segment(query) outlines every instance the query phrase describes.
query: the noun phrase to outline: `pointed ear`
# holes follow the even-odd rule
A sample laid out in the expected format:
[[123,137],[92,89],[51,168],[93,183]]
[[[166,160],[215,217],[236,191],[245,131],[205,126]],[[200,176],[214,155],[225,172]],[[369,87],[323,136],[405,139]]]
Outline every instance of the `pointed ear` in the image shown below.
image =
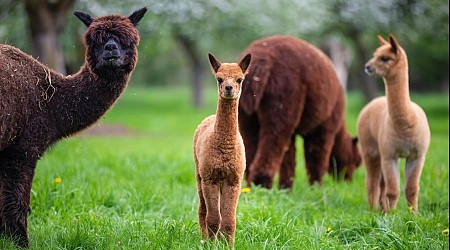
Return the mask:
[[89,27],[93,20],[93,19],[90,15],[80,11],[74,11],[74,13],[73,14],[87,26],[85,27]]
[[134,26],[138,26],[137,25],[147,11],[147,8],[145,7],[136,11],[132,14],[129,17],[130,21],[132,22]]
[[209,60],[214,73],[218,73],[217,72],[221,65],[221,63],[212,53],[208,53]]
[[390,43],[392,48],[391,49],[396,55],[399,50],[399,46],[400,47],[395,37],[391,34],[389,36]]
[[241,68],[243,73],[246,74],[251,61],[251,54],[247,54],[238,64],[240,68]]
[[384,45],[389,43],[380,35],[377,36],[379,42],[380,42],[381,45]]

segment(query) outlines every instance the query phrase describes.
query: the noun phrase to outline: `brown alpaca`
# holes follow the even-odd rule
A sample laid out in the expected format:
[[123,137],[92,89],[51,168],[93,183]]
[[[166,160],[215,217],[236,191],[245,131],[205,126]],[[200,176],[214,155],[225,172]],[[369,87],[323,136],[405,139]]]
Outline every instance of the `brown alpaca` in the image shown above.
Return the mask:
[[330,166],[328,170],[329,174],[333,176],[335,180],[340,180],[340,174],[344,174],[344,180],[351,181],[353,173],[358,166],[362,163],[362,159],[357,146],[358,139],[354,136],[353,139],[347,131],[345,124],[343,124],[340,130],[337,132],[330,159]]
[[[290,36],[275,36],[254,41],[242,54],[252,53],[252,68],[243,85],[242,96],[240,100],[239,125],[246,149],[247,167],[247,182],[271,188],[275,174],[279,171],[279,183],[281,188],[292,188],[296,164],[295,157],[295,141],[296,135],[301,135],[304,140],[304,150],[307,170],[310,185],[316,182],[321,183],[323,175],[328,171],[336,134],[342,128],[346,134],[344,117],[345,97],[331,61],[323,52],[303,40]],[[341,146],[350,147],[334,152],[349,154],[345,159],[357,159],[359,155],[358,150],[352,139],[348,137],[348,143],[341,141]],[[346,163],[355,166],[359,165],[358,161]],[[349,179],[352,173],[348,172]]]
[[398,164],[399,158],[406,158],[405,171],[405,192],[408,205],[417,211],[418,205],[419,182],[430,140],[430,131],[426,115],[421,108],[410,100],[409,92],[407,56],[392,34],[389,38],[390,42],[385,41],[382,37],[378,36],[381,45],[374,53],[374,57],[366,63],[365,70],[367,74],[382,77],[385,85],[386,96],[376,98],[364,107],[359,115],[357,125],[363,158],[366,168],[366,183],[368,203],[372,209],[377,209],[380,203],[383,211],[387,212],[391,209],[395,209],[400,192],[399,173],[399,168]]
[[195,131],[193,145],[199,203],[198,210],[198,215],[201,232],[204,238],[215,238],[222,235],[233,245],[236,225],[236,211],[245,169],[245,148],[238,127],[238,107],[242,84],[252,57],[247,55],[238,63],[222,63],[209,53],[209,58],[218,86],[218,101],[216,114],[205,118]]
[[70,76],[64,76],[52,70],[18,49],[11,46],[0,44],[0,233],[13,237],[21,247],[28,247],[27,218],[30,208],[30,192],[37,162],[49,146],[61,139],[71,135],[95,123],[114,103],[126,87],[131,74],[137,62],[137,48],[139,37],[136,26],[146,11],[145,7],[126,17],[118,15],[105,16],[94,19],[87,14],[77,11],[73,13],[88,27],[84,35],[86,50],[86,61],[77,74]]

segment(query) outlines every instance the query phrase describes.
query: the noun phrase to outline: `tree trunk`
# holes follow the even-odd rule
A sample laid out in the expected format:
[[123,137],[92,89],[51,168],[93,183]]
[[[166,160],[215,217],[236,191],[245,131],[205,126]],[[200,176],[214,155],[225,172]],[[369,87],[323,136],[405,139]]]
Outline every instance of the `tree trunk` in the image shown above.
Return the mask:
[[65,75],[66,71],[64,57],[61,44],[59,38],[65,26],[67,18],[67,13],[72,6],[75,0],[57,0],[53,1],[49,0],[25,0],[25,9],[28,16],[30,34],[32,42],[33,54],[34,57],[51,68]]
[[347,84],[348,80],[349,70],[351,59],[351,54],[350,50],[343,45],[337,38],[332,38],[327,41],[325,45],[326,47],[327,53],[332,61],[336,72],[344,91],[347,91]]
[[184,35],[180,32],[177,32],[177,28],[174,28],[174,37],[177,43],[182,49],[186,55],[188,60],[190,70],[191,78],[191,83],[193,94],[193,98],[194,106],[198,108],[202,106],[204,101],[203,94],[204,90],[203,89],[203,83],[205,71],[203,62],[199,56],[199,54],[197,51],[195,41]]
[[371,58],[371,56],[369,57],[366,52],[367,51],[363,43],[360,38],[360,36],[356,36],[355,42],[356,46],[357,52],[356,54],[360,56],[358,60],[359,62],[357,78],[361,84],[363,93],[367,102],[373,99],[377,96],[378,89],[377,84],[377,80],[375,77],[367,75],[364,71],[364,67],[366,62]]

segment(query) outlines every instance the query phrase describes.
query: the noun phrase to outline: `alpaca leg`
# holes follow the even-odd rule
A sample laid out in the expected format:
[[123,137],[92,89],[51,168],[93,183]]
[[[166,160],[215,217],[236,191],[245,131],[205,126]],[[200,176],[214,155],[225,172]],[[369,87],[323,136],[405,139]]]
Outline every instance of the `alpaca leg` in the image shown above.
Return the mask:
[[198,219],[201,231],[202,237],[204,238],[208,238],[208,231],[206,225],[206,215],[207,213],[205,201],[203,194],[201,183],[201,178],[197,173],[197,186],[199,203],[198,206]]
[[309,183],[312,185],[316,182],[322,185],[322,177],[328,170],[329,161],[331,153],[334,140],[334,134],[327,131],[323,129],[319,129],[314,132],[304,137],[304,153],[305,157]]
[[418,210],[418,196],[420,185],[420,179],[423,167],[425,160],[425,156],[419,156],[421,157],[412,159],[410,158],[406,159],[405,174],[405,193],[408,205],[408,206],[412,206],[413,210],[416,211]]
[[369,205],[371,209],[377,209],[380,203],[381,193],[384,192],[384,183],[382,175],[381,164],[379,156],[368,156],[367,154],[363,154],[365,167],[366,167],[366,180],[367,200]]
[[222,187],[221,202],[221,211],[222,219],[220,231],[226,238],[230,245],[233,245],[234,241],[236,225],[236,211],[240,194],[240,185],[234,186],[230,186],[226,185]]
[[202,182],[201,187],[206,207],[206,226],[208,234],[208,237],[213,238],[211,237],[216,237],[220,227],[221,218],[220,213],[220,191],[219,186],[215,184]]
[[291,138],[291,142],[288,150],[285,154],[283,161],[281,165],[279,179],[279,187],[288,189],[292,188],[295,175],[296,161],[295,155],[296,155],[295,135],[294,134]]
[[14,168],[5,167],[3,163],[0,167],[1,167],[0,177],[2,185],[0,197],[1,211],[0,210],[1,220],[0,231],[4,234],[13,237],[14,240],[17,240],[17,244],[23,247],[28,247],[27,220],[30,204],[30,195],[33,177],[34,177],[34,168],[28,167],[29,168],[24,167],[20,168],[17,166],[24,166],[17,164],[11,164]]
[[245,175],[247,180],[247,184],[249,187],[251,183],[248,180],[249,171],[249,167],[253,161],[256,153],[258,142],[259,128],[260,130],[258,120],[256,114],[250,115],[246,115],[243,111],[239,111],[239,126],[240,132],[244,142],[246,158],[246,166],[249,166],[245,170]]
[[381,203],[383,210],[383,212],[387,212],[391,209],[395,209],[396,207],[400,191],[400,187],[399,182],[400,180],[398,164],[398,159],[384,159],[382,158],[381,162],[381,166],[383,175],[383,179],[385,187],[384,186],[385,190],[382,194],[381,199]]

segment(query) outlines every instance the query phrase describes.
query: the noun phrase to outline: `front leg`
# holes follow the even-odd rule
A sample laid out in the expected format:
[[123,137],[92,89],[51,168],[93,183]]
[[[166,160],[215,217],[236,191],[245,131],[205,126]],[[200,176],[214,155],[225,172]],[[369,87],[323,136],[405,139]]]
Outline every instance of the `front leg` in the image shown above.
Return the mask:
[[381,202],[380,202],[382,206],[383,212],[387,213],[389,210],[397,208],[396,207],[400,191],[400,176],[398,164],[398,159],[387,158],[382,156],[381,162],[382,174],[383,174],[384,190],[381,191]]
[[221,218],[220,211],[220,190],[218,185],[213,183],[209,182],[202,181],[201,188],[206,206],[206,226],[208,233],[208,238],[214,238],[216,237],[220,227]]
[[283,189],[291,189],[293,185],[295,175],[296,161],[296,150],[295,139],[296,135],[294,134],[291,138],[291,142],[288,150],[285,154],[283,161],[281,165],[279,176],[279,187]]
[[221,195],[221,210],[222,220],[221,224],[220,231],[226,238],[230,245],[234,245],[234,241],[236,226],[236,211],[240,194],[240,184],[234,186],[230,186],[225,184],[222,188]]
[[407,158],[405,166],[405,193],[408,205],[411,206],[414,211],[418,211],[418,197],[420,186],[420,179],[425,160],[425,155],[422,155],[417,158]]
[[304,136],[304,152],[308,177],[309,184],[312,185],[317,182],[320,186],[322,183],[322,179],[324,174],[328,172],[329,162],[335,135],[334,133],[327,129],[321,128],[317,128],[314,132]]
[[0,180],[1,184],[0,203],[0,211],[1,219],[0,232],[13,238],[20,247],[28,247],[27,222],[28,213],[30,210],[30,195],[34,174],[35,162],[23,162],[0,159]]

